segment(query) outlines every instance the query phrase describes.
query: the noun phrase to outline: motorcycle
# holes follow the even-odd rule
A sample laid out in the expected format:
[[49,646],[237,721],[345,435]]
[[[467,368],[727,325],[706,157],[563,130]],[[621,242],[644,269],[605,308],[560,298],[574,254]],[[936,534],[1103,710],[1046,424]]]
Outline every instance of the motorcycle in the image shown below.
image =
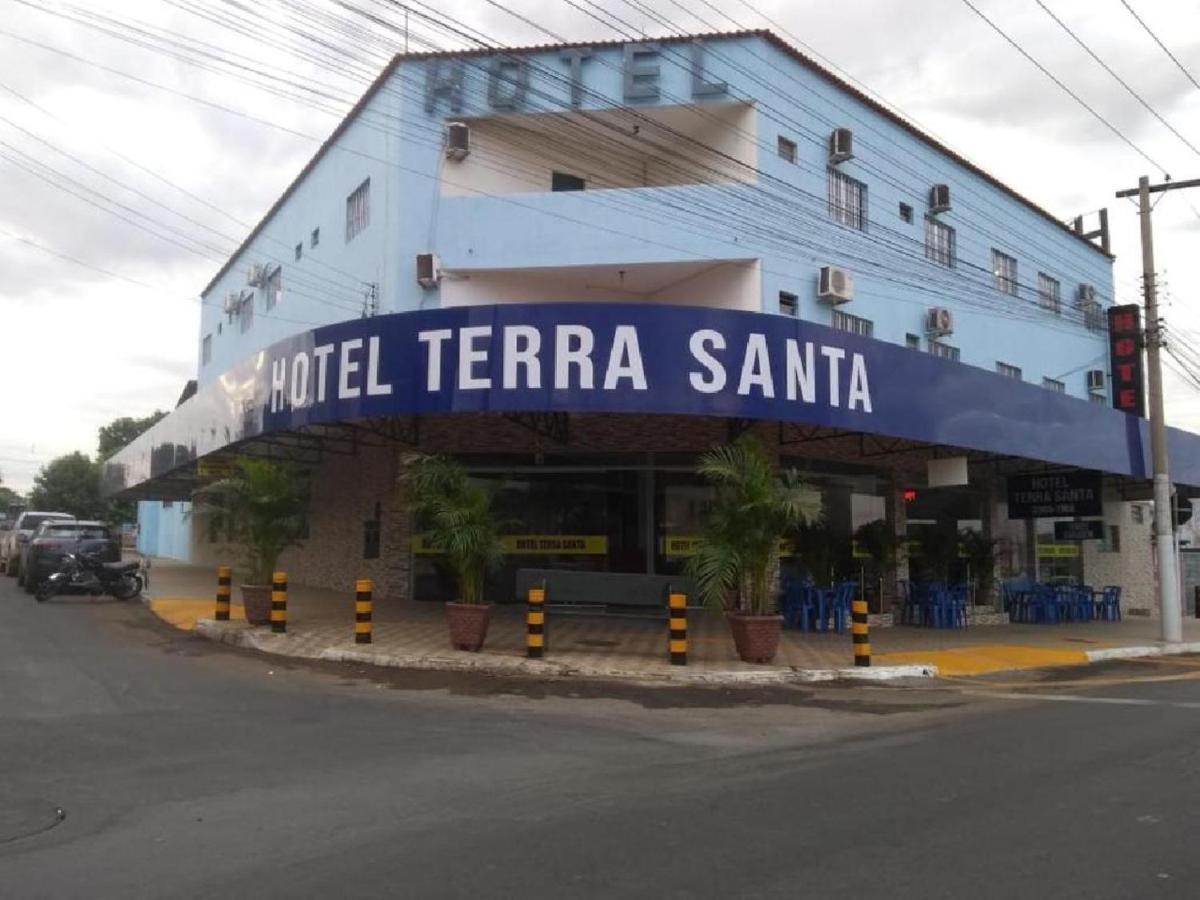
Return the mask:
[[36,601],[42,602],[69,589],[85,591],[95,596],[107,594],[119,600],[130,600],[139,596],[149,581],[141,561],[113,563],[102,562],[92,553],[66,553],[63,558],[59,569],[40,584],[35,593]]

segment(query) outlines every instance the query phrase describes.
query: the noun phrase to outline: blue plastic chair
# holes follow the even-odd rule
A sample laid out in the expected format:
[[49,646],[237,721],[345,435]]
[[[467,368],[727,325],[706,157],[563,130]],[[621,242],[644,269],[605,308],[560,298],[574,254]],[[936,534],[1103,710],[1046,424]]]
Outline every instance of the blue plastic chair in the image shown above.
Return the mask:
[[1100,617],[1105,621],[1121,621],[1120,601],[1122,589],[1120,586],[1111,585],[1104,588],[1099,605]]
[[849,617],[852,602],[857,589],[857,583],[852,581],[839,583],[834,590],[834,594],[831,602],[834,621],[834,629],[837,634],[844,634]]

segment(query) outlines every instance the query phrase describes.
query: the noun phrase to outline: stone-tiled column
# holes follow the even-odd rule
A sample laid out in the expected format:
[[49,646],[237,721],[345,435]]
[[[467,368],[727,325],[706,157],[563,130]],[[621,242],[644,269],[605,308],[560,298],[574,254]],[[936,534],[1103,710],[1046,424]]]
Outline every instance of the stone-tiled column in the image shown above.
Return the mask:
[[394,473],[388,503],[384,506],[381,539],[381,553],[384,565],[382,592],[384,597],[391,601],[407,601],[412,599],[412,546],[413,524],[410,504],[405,483],[406,468],[403,459],[412,452],[410,448],[396,447]]

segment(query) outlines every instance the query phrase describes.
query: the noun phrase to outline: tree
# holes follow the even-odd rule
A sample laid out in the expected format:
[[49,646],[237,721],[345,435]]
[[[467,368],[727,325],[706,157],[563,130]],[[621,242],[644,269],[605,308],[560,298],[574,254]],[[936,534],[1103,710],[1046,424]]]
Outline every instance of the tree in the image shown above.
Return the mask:
[[97,460],[102,463],[146,431],[168,413],[161,410],[157,410],[151,414],[141,418],[121,417],[114,420],[98,429],[98,437]]
[[22,498],[15,491],[3,485],[3,478],[0,474],[0,514],[4,513],[12,506],[20,504]]
[[107,505],[101,497],[98,465],[81,452],[76,451],[53,460],[38,472],[29,499],[31,508],[49,511],[67,512],[81,519],[103,518],[108,511]]
[[232,541],[242,544],[250,585],[270,585],[280,555],[289,548],[300,545],[306,529],[306,516],[309,504],[309,486],[306,474],[294,465],[241,457],[233,474],[196,490],[193,494],[196,515],[216,519],[225,527]]
[[698,471],[715,490],[715,497],[695,554],[689,560],[687,569],[707,604],[722,604],[735,589],[740,597],[739,610],[758,617],[772,612],[771,571],[777,559],[780,541],[790,530],[819,521],[823,512],[820,492],[802,480],[794,469],[778,474],[761,443],[751,435],[745,435],[732,444],[713,449],[701,457]]

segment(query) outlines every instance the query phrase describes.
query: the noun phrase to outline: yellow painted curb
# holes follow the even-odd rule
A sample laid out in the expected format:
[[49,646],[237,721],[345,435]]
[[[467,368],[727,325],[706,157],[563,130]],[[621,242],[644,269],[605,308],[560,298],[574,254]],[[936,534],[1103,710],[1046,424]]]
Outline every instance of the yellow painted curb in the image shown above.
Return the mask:
[[[161,619],[176,628],[188,631],[194,630],[197,620],[203,618],[213,618],[216,602],[212,599],[188,597],[163,597],[150,600],[149,609]],[[245,620],[244,608],[238,604],[231,604],[230,615],[231,620]]]
[[941,650],[899,652],[876,655],[875,662],[886,665],[923,663],[937,666],[941,675],[977,675],[1007,670],[1087,664],[1089,660],[1084,650],[1043,648],[1020,645],[995,644],[964,647]]

